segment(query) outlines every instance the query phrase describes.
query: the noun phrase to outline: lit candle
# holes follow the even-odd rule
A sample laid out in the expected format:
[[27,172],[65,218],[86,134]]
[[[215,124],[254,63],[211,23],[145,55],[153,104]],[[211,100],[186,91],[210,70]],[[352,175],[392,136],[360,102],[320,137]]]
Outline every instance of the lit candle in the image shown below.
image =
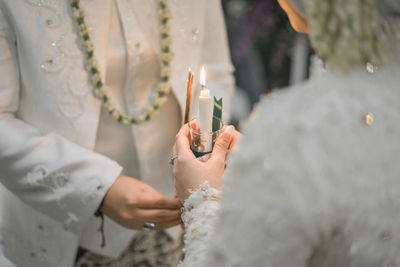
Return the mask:
[[213,103],[212,98],[210,92],[206,87],[206,83],[205,70],[202,66],[200,81],[201,88],[199,98],[199,118],[201,138],[201,142],[204,146],[204,152],[212,152],[212,125],[213,107]]

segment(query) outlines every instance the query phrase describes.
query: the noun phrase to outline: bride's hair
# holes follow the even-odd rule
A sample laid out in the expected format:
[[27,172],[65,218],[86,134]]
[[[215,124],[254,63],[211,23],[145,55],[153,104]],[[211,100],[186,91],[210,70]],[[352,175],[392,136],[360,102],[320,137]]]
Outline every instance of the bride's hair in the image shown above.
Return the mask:
[[289,0],[295,9],[301,14],[307,18],[310,38],[312,44],[317,54],[325,63],[328,68],[345,70],[357,65],[369,63],[383,64],[385,56],[382,50],[389,32],[383,27],[390,16],[400,16],[400,0]]

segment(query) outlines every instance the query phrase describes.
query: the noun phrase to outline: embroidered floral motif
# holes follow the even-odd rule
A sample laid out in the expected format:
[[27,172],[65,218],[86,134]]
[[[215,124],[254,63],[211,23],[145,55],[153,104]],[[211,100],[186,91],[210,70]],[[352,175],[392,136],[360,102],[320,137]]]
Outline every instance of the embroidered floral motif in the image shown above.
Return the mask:
[[57,200],[57,204],[60,208],[64,208],[66,206],[62,202],[62,196],[69,192],[74,192],[73,186],[69,184],[69,177],[68,173],[62,172],[49,173],[48,169],[41,165],[36,167],[33,171],[28,173],[26,179],[29,185],[32,185],[44,187],[48,189],[53,193]]
[[[173,11],[177,13],[177,17],[179,17],[182,21],[183,22],[178,25],[177,24],[178,29],[179,39],[183,40],[187,43],[193,45],[199,45],[201,44],[200,40],[201,40],[202,33],[201,29],[197,25],[193,23],[193,17],[191,17],[186,11],[185,13],[186,8],[177,8],[177,9]],[[195,1],[181,0],[175,0],[173,5],[171,5],[171,10],[174,6],[187,5],[196,5]]]
[[44,57],[43,61],[41,65],[42,70],[49,73],[61,71],[65,67],[68,58],[78,58],[81,56],[79,52],[79,48],[76,43],[76,38],[71,34],[61,33],[59,37],[55,40],[45,45],[47,46],[43,49],[44,53]]
[[28,183],[29,184],[31,185],[38,184],[40,180],[47,176],[48,172],[47,168],[41,165],[38,166],[31,172],[28,173],[26,179]]
[[47,180],[46,178],[42,181],[54,189],[58,189],[66,186],[69,181],[69,177],[67,173],[59,172],[56,173],[48,178]]
[[69,91],[73,96],[78,97],[82,97],[86,96],[89,92],[89,88],[90,84],[89,85],[87,74],[80,69],[81,68],[71,67],[69,71],[68,70],[68,75],[66,85]]
[[68,216],[64,224],[64,229],[67,230],[68,230],[71,224],[74,223],[79,222],[79,218],[74,213],[70,212],[68,212],[67,215]]
[[79,97],[77,97],[71,94],[70,90],[67,89],[69,88],[63,88],[60,93],[59,93],[57,102],[59,107],[60,112],[65,116],[69,118],[76,118],[81,115],[82,115],[83,111],[83,105]]
[[47,47],[44,51],[45,52],[42,64],[40,66],[42,70],[49,73],[56,72],[57,72],[63,69],[65,65],[65,54],[61,52],[56,42],[52,42],[49,46],[48,44]]
[[12,255],[16,252],[12,250],[18,249],[18,253],[19,255],[17,264],[20,266],[33,266],[32,263],[36,263],[40,262],[44,265],[39,265],[43,267],[47,260],[47,250],[44,248],[38,248],[34,242],[30,239],[23,237],[20,233],[15,230],[17,228],[13,228],[7,227],[9,228],[1,228],[0,232],[3,236],[2,238],[7,241],[7,245],[2,246],[2,249],[6,255],[8,254]]
[[38,13],[39,15],[43,20],[47,27],[51,28],[55,28],[59,27],[62,23],[62,17],[60,11],[59,12],[60,6],[60,1],[56,0],[25,0],[27,3],[38,8]]
[[[55,89],[59,92],[57,104],[61,114],[68,118],[74,119],[83,114],[83,104],[80,98],[86,96],[88,91],[87,77],[84,77],[85,72],[81,68],[76,66],[76,62],[71,62],[71,59],[81,59],[82,55],[76,42],[76,36],[71,31],[71,25],[63,22],[65,14],[63,12],[67,4],[57,0],[24,0],[30,5],[37,8],[37,14],[43,21],[50,32],[47,36],[54,36],[55,29],[60,32],[58,36],[45,43],[42,52],[43,57],[40,66],[43,72],[49,74],[60,73],[64,82],[64,86]],[[67,68],[68,72],[61,72]]]
[[50,8],[46,7],[41,7],[43,8],[39,9],[39,13],[40,17],[42,17],[45,22],[46,26],[50,28],[56,28],[60,26],[62,22],[62,18],[58,12]]

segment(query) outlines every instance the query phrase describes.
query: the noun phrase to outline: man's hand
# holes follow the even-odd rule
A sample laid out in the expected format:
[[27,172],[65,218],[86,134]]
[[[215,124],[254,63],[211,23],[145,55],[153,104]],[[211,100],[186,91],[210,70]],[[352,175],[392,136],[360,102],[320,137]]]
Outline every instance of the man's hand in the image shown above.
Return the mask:
[[181,220],[181,212],[180,210],[182,206],[178,198],[167,197],[146,184],[131,177],[121,176],[114,183],[110,188],[105,197],[101,210],[107,216],[121,225],[131,229],[142,229],[144,223],[147,222],[155,224],[156,229],[162,229],[171,227],[179,224]]

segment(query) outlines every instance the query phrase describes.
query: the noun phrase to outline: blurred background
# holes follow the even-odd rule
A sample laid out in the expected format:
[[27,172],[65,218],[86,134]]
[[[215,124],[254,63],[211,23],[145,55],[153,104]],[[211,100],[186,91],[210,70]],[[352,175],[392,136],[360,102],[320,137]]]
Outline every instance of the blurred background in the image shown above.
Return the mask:
[[280,7],[276,0],[222,0],[225,16],[231,52],[232,61],[236,69],[235,75],[237,86],[236,93],[232,105],[232,123],[240,129],[240,122],[246,119],[254,106],[259,101],[260,95],[268,93],[276,89],[282,89],[290,85],[304,81],[309,75],[308,71],[312,54],[306,35],[297,33],[291,28],[287,16]]

